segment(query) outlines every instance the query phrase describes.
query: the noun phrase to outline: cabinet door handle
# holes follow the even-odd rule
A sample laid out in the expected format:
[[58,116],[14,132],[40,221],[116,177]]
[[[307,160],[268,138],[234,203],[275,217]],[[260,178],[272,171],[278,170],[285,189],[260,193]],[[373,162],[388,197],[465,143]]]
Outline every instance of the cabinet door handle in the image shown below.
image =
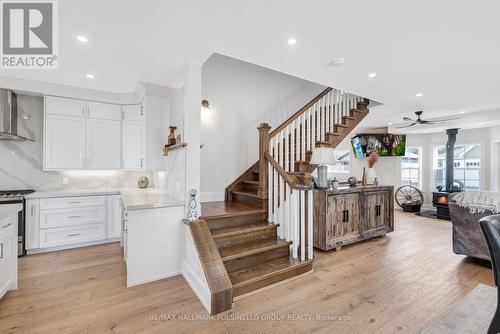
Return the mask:
[[140,161],[140,166],[141,168],[144,167],[144,159],[141,158]]
[[380,216],[381,214],[381,207],[380,205],[376,205],[376,216]]
[[349,222],[349,210],[343,210],[343,218],[342,222]]
[[2,226],[2,228],[6,228],[14,224],[10,223],[9,223],[7,224]]
[[77,215],[75,216],[70,216],[67,218],[72,218],[72,219],[76,218],[80,218],[82,216]]
[[3,259],[4,253],[4,244],[2,243],[0,243],[0,259]]
[[32,205],[31,204],[30,209],[31,216],[32,216],[36,215],[34,213],[35,209],[34,211],[34,205]]
[[73,237],[82,235],[80,234],[82,233],[77,233],[75,234],[69,234],[68,237]]

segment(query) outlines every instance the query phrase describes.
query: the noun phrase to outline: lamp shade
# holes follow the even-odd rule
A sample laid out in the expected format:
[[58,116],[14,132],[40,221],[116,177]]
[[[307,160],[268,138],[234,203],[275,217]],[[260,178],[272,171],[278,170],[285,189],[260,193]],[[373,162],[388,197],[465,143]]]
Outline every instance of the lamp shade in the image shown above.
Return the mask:
[[335,152],[333,148],[325,147],[321,147],[317,148],[314,148],[313,151],[312,157],[310,163],[313,164],[320,165],[324,165],[335,164],[335,156],[334,152]]

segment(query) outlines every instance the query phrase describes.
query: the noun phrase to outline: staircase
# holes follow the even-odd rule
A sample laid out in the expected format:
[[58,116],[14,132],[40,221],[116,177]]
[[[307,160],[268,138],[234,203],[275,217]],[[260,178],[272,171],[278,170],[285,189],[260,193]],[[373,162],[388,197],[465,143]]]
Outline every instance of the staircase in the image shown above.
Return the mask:
[[271,132],[267,124],[259,124],[259,160],[227,187],[224,202],[202,203],[202,219],[205,220],[231,282],[233,301],[245,295],[298,277],[312,271],[313,255],[312,238],[313,178],[311,174],[317,166],[310,164],[313,148],[318,147],[336,147],[368,113],[368,100],[339,90],[328,88]]

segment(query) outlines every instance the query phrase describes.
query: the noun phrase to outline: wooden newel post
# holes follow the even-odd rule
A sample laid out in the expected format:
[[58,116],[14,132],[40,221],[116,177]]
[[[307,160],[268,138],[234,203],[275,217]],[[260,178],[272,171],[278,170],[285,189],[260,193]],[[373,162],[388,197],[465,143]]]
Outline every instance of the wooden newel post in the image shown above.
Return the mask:
[[268,193],[268,165],[264,155],[269,151],[269,135],[271,127],[266,123],[261,123],[257,128],[259,132],[259,179],[258,196],[262,198],[267,199]]

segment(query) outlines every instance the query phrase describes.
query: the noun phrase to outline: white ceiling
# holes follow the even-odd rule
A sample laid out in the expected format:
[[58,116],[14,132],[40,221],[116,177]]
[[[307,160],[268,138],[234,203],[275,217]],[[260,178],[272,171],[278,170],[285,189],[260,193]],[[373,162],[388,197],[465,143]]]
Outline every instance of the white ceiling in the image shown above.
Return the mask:
[[[1,75],[116,92],[132,92],[138,81],[174,86],[178,84],[178,75],[184,64],[190,62],[202,64],[214,51],[325,85],[339,88],[371,98],[385,104],[373,110],[378,115],[371,118],[377,125],[400,120],[402,116],[412,116],[415,110],[425,110],[428,118],[452,114],[464,109],[470,112],[500,107],[500,19],[500,1],[486,0],[479,2],[461,0],[421,1],[394,0],[374,1],[336,1],[328,0],[306,1],[263,0],[245,1],[223,0],[202,1],[186,0],[169,1],[153,0],[140,1],[122,0],[59,0],[59,70],[2,70]],[[329,64],[336,57],[345,58],[345,66],[332,68]],[[90,38],[86,46],[75,39],[78,33]],[[292,37],[297,39],[297,45],[290,46],[285,42]],[[368,79],[369,72],[377,72],[377,78]],[[95,74],[93,81],[84,77],[86,73]],[[425,94],[419,98],[414,97],[419,92]]]

